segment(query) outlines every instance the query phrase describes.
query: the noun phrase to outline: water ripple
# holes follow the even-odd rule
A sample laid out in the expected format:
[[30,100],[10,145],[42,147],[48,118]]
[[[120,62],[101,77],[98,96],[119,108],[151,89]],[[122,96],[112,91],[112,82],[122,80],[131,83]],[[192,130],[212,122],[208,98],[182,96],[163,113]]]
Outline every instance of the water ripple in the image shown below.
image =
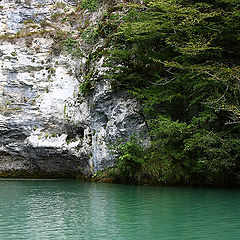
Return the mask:
[[76,240],[80,239],[93,240],[108,240],[171,239],[240,239],[240,226],[239,222],[240,214],[240,190],[233,190],[196,189],[178,188],[160,188],[90,183],[74,181],[65,181],[59,180],[49,181],[45,180],[33,181],[25,181],[5,180],[0,182],[0,240]]

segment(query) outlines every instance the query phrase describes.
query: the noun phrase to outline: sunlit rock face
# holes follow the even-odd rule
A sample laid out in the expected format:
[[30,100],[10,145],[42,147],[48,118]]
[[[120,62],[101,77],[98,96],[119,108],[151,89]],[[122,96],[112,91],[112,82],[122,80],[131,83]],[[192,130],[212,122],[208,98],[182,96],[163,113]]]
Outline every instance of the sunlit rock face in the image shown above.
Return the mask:
[[[89,53],[94,49],[92,45],[82,42],[80,36],[81,30],[87,27],[96,25],[100,19],[104,6],[99,7],[98,11],[92,12],[86,10],[76,11],[76,1],[36,0],[1,0],[0,5],[0,123],[0,176],[75,176],[80,173],[87,174],[114,165],[114,157],[109,146],[120,138],[127,138],[137,131],[145,130],[145,123],[138,113],[138,104],[124,92],[113,93],[108,82],[100,78],[106,69],[102,66],[104,58],[94,61],[95,81],[94,89],[86,96],[79,91],[79,87],[87,74],[89,62],[87,60]],[[71,34],[71,38],[77,39],[81,54],[73,56],[65,49],[59,38],[65,34]],[[99,40],[100,46],[104,40]]]

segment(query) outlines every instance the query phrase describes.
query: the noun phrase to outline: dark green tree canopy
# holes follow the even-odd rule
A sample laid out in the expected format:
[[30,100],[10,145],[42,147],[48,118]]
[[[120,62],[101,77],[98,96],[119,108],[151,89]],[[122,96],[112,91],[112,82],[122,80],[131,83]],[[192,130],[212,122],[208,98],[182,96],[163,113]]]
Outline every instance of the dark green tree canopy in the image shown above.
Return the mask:
[[[162,182],[209,183],[240,183],[240,142],[239,138],[240,132],[240,0],[147,0],[142,4],[129,4],[122,7],[123,16],[110,15],[118,31],[113,31],[111,37],[111,49],[109,53],[108,64],[110,70],[107,76],[111,81],[113,89],[122,88],[129,90],[142,104],[142,110],[149,127],[149,134],[152,140],[151,146],[146,149],[143,161],[139,161],[139,155],[134,155],[133,144],[121,146],[120,160],[132,161],[143,166],[137,173],[152,174]],[[155,170],[147,172],[154,165]],[[137,150],[140,143],[136,143]],[[131,171],[131,176],[135,175]]]

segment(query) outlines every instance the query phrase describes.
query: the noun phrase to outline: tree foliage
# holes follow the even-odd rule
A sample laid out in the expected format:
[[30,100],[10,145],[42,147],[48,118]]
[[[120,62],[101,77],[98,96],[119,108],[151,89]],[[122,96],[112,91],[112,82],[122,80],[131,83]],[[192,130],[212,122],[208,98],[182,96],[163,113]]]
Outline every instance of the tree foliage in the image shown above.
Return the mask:
[[[240,37],[240,0],[146,0],[144,4],[130,4],[122,9],[125,13],[117,30],[112,36],[112,46],[109,54],[108,65],[111,69],[107,76],[111,81],[113,89],[122,88],[128,89],[142,104],[142,110],[150,127],[151,145],[143,154],[144,170],[149,161],[149,169],[155,162],[159,166],[158,175],[160,182],[171,183],[205,184],[240,183],[240,149],[239,145],[240,127]],[[124,155],[121,149],[120,158]],[[126,149],[125,153],[130,149]]]

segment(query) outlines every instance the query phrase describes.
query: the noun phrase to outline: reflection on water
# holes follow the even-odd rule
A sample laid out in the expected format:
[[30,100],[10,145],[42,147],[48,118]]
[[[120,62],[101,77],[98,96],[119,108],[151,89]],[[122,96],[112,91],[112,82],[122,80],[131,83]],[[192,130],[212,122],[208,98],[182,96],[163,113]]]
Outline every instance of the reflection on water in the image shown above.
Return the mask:
[[164,188],[120,185],[104,184],[57,180],[53,181],[40,180],[36,181],[27,181],[5,180],[0,182],[0,240],[32,240],[36,239],[47,240],[58,240],[65,239],[69,240],[84,239],[112,240],[166,239],[222,239],[227,240],[240,239],[240,190],[232,190],[195,189],[181,188]]

